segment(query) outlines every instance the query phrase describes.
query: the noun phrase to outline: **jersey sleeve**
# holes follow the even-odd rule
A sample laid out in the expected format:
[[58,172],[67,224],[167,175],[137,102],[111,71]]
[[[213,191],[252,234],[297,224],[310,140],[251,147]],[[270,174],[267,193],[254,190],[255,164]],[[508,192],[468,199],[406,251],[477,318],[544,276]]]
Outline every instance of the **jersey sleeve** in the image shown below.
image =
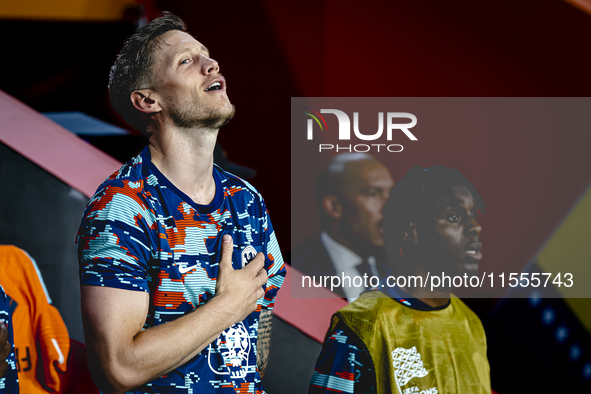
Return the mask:
[[89,203],[85,211],[77,237],[77,245],[81,285],[89,285],[113,287],[123,289],[149,292],[148,288],[147,269],[151,256],[150,229],[155,229],[154,216],[139,192],[142,188],[143,181],[134,182],[116,179],[102,186]]
[[43,360],[42,367],[43,386],[60,393],[63,389],[62,384],[63,376],[67,371],[67,360],[70,348],[70,342],[68,332],[59,312],[53,305],[46,304],[38,322],[37,333],[37,339],[39,356]]
[[331,326],[328,332],[320,354],[317,360],[314,372],[311,379],[308,394],[315,394],[328,393],[333,394],[337,392],[351,394],[375,394],[375,374],[373,370],[369,353],[359,338],[334,315]]
[[283,258],[270,219],[263,201],[264,217],[263,227],[265,232],[265,247],[266,251],[265,262],[265,268],[268,274],[268,280],[265,289],[265,294],[262,300],[262,309],[272,310],[273,309],[277,292],[282,285],[286,274]]
[[0,285],[0,321],[5,324],[8,331],[8,341],[11,346],[10,352],[6,360],[0,360],[0,362],[5,362],[8,364],[8,368],[4,376],[0,376],[0,394],[18,394],[19,390],[18,377],[13,336],[13,331],[11,315],[11,305],[9,299],[4,292],[3,288]]

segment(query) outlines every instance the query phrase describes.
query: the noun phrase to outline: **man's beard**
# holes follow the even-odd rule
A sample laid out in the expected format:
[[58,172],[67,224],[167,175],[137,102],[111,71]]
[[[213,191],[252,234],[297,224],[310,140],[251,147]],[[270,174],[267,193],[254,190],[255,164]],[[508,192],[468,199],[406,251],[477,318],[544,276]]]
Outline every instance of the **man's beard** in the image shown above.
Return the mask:
[[233,105],[228,102],[228,105],[221,108],[204,108],[191,101],[191,102],[183,104],[177,103],[170,108],[170,116],[176,127],[188,129],[193,128],[219,129],[228,123],[233,117],[235,113],[235,109]]

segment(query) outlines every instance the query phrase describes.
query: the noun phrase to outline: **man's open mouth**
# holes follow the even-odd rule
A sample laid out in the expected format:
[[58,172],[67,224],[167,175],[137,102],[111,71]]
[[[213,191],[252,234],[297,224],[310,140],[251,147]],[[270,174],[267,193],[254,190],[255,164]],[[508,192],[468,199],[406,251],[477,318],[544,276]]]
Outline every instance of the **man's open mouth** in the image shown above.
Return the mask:
[[211,84],[205,91],[221,90],[222,88],[222,84],[219,82],[215,82]]
[[477,259],[481,259],[482,257],[481,248],[482,244],[479,242],[474,242],[465,249],[465,253],[469,255],[471,257]]

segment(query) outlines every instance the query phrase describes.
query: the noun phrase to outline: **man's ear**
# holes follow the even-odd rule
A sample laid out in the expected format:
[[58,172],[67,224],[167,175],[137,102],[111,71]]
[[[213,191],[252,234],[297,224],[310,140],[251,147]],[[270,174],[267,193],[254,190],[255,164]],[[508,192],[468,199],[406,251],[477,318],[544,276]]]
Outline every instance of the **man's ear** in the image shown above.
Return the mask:
[[161,111],[162,110],[160,106],[158,101],[157,96],[154,91],[147,89],[142,90],[137,90],[131,93],[130,97],[133,105],[137,109],[141,112],[151,115]]
[[413,222],[410,222],[404,231],[403,242],[408,243],[417,243],[418,239],[418,234],[416,226]]
[[322,198],[321,203],[322,208],[327,214],[329,216],[334,219],[339,220],[342,215],[342,206],[335,195],[327,195]]

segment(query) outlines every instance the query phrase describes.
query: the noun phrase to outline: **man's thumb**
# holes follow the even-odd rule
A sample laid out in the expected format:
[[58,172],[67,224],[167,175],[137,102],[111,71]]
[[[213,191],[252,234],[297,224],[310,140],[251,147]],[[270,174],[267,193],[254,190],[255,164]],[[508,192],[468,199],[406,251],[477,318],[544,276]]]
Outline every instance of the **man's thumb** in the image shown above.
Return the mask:
[[233,238],[227,234],[223,236],[222,241],[221,251],[220,268],[223,266],[228,267],[232,269],[232,262],[233,242]]

